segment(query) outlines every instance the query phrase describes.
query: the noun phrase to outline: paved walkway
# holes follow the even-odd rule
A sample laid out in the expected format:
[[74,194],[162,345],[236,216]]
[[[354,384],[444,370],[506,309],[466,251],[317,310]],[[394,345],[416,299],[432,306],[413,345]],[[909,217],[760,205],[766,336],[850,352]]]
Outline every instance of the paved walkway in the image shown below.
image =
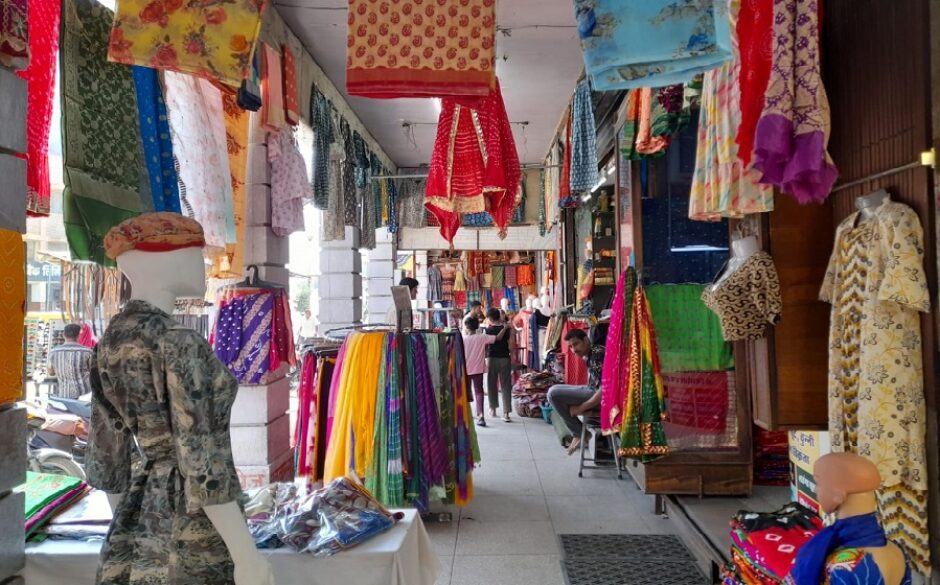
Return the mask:
[[625,472],[623,480],[618,480],[614,471],[585,470],[584,479],[577,476],[578,460],[576,455],[568,457],[560,446],[552,427],[539,419],[521,419],[514,416],[512,424],[488,419],[489,427],[477,429],[483,463],[474,473],[475,498],[450,524],[427,524],[444,569],[438,585],[564,585],[560,562],[557,534],[584,533],[671,534],[673,530],[671,522],[653,514],[653,497],[643,495]]

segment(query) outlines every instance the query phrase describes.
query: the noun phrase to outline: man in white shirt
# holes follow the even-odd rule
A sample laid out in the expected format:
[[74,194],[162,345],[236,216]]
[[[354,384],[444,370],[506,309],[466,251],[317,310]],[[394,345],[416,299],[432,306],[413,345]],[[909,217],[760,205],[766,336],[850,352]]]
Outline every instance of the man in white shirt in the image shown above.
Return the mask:
[[317,336],[317,325],[316,321],[312,316],[310,309],[304,311],[304,319],[301,325],[298,337],[298,348],[312,341]]

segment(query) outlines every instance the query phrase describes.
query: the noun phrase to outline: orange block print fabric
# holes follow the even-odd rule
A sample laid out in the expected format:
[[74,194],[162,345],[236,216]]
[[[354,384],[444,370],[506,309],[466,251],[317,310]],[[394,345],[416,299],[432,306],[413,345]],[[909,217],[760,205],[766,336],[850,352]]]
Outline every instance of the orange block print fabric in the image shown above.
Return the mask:
[[349,0],[347,51],[347,90],[349,94],[377,98],[456,96],[487,96],[495,85],[495,35],[496,27],[495,0]]
[[0,353],[3,357],[0,361],[0,404],[8,404],[21,399],[23,388],[23,367],[24,363],[23,344],[25,329],[25,308],[26,292],[25,269],[25,247],[20,233],[6,230],[0,230]]
[[267,0],[119,0],[110,39],[109,61],[188,73],[236,87],[247,77],[251,67],[252,56],[261,26],[261,18]]

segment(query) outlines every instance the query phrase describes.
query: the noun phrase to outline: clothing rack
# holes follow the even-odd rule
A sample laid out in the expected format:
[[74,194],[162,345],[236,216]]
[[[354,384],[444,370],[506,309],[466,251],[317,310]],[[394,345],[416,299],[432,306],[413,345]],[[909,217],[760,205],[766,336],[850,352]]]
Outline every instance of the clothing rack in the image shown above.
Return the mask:
[[[326,338],[334,340],[341,339],[345,339],[348,334],[355,331],[381,330],[394,329],[395,326],[383,323],[379,324],[360,324],[344,326],[330,329],[325,332]],[[340,332],[345,332],[345,334],[341,336],[332,335]]]
[[[401,179],[425,179],[429,176],[425,173],[423,174],[405,174],[383,175],[375,175],[369,178],[370,180]],[[559,168],[563,165],[546,165],[543,164],[539,165],[520,165],[523,172],[531,170],[541,170],[551,168]]]

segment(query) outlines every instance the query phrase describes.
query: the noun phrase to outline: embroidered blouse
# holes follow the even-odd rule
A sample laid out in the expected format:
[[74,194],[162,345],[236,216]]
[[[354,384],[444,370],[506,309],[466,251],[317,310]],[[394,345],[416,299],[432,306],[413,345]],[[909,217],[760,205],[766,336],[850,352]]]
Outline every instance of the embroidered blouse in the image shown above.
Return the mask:
[[766,323],[775,324],[779,319],[782,308],[781,294],[778,276],[771,255],[761,251],[748,258],[740,267],[724,280],[713,286],[706,287],[702,295],[702,299],[706,306],[718,315],[721,325],[723,337],[727,341],[759,339],[764,336]]

